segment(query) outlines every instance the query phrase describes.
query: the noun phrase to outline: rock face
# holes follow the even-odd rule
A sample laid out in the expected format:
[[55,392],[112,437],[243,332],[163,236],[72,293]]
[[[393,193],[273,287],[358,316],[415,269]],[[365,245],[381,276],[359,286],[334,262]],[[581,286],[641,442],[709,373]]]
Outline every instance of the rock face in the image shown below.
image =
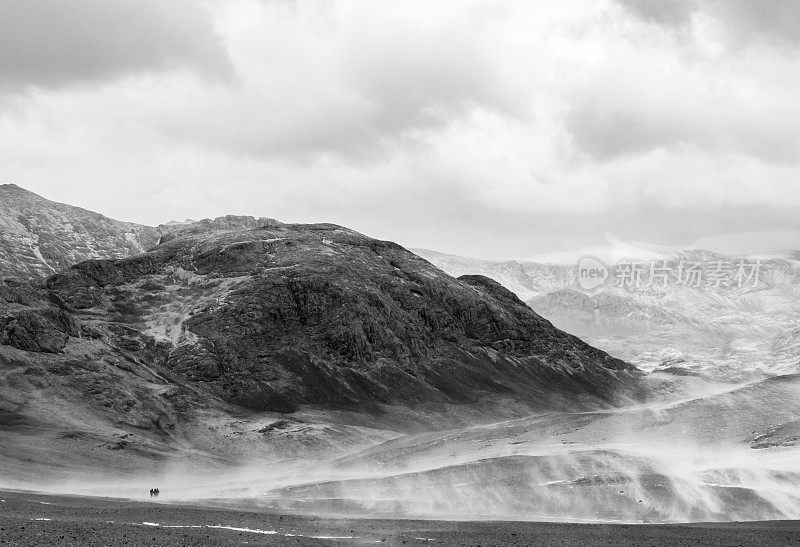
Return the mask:
[[48,200],[13,184],[2,184],[0,188],[0,278],[14,278],[22,280],[42,279],[82,261],[92,259],[124,258],[139,254],[156,245],[162,236],[193,226],[209,229],[232,228],[253,228],[275,221],[238,216],[229,216],[195,222],[168,224],[153,227],[118,221],[84,209]]
[[83,209],[50,201],[12,184],[0,185],[0,277],[15,277],[26,280],[46,277],[84,260],[95,258],[121,258],[140,253],[158,243],[160,235],[156,229],[131,223],[117,221]]
[[291,225],[265,221],[248,230],[192,226],[169,236],[147,253],[126,259],[85,261],[49,278],[38,294],[26,295],[21,288],[6,287],[1,343],[30,352],[65,352],[98,362],[124,362],[132,371],[143,370],[249,411],[291,412],[300,406],[367,410],[394,404],[412,405],[445,403],[479,405],[505,399],[534,409],[595,408],[613,403],[621,394],[629,395],[636,378],[636,369],[553,327],[500,284],[481,276],[451,277],[395,243],[375,240],[336,225]]

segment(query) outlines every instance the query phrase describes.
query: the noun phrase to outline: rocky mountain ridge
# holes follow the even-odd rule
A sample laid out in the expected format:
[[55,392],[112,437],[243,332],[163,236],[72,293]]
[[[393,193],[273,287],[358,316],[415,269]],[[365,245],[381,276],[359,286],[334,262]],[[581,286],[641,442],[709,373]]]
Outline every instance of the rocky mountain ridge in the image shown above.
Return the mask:
[[534,405],[579,404],[583,396],[591,405],[606,399],[616,382],[616,372],[632,372],[633,368],[555,329],[502,286],[482,276],[451,278],[398,245],[371,239],[334,225],[277,225],[253,230],[217,230],[195,227],[172,235],[151,251],[128,259],[86,261],[49,278],[41,294],[27,300],[15,292],[16,306],[7,303],[3,342],[22,350],[57,354],[102,342],[104,352],[157,369],[161,367],[207,386],[223,400],[252,410],[291,411],[300,404],[363,405],[394,402],[456,401],[473,402],[486,393],[505,394]]
[[27,281],[45,278],[82,261],[91,259],[124,258],[139,254],[156,245],[163,236],[197,225],[209,229],[227,227],[252,228],[276,222],[270,219],[231,215],[214,219],[163,224],[155,227],[115,220],[85,209],[51,201],[13,184],[2,184],[0,188],[0,279],[11,278]]

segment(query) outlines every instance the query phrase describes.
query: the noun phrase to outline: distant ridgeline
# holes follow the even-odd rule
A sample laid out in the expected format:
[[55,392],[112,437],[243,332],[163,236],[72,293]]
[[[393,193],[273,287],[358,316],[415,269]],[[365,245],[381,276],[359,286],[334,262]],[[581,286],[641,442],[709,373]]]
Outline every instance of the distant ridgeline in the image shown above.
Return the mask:
[[254,228],[276,223],[273,219],[234,216],[167,224],[153,227],[114,220],[84,209],[48,200],[13,184],[0,185],[0,278],[14,278],[22,280],[42,279],[80,262],[91,259],[124,258],[139,254],[156,245],[164,235],[194,226],[199,226],[210,229]]

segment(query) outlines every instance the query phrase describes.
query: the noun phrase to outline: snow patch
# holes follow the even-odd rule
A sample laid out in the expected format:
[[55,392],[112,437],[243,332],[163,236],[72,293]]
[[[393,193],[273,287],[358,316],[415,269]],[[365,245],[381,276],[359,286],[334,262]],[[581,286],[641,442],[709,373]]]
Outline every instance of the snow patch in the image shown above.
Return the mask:
[[268,535],[275,535],[279,533],[275,530],[268,530],[252,529],[240,527],[236,527],[220,525],[206,525],[207,528],[222,529],[243,532],[254,533]]
[[265,535],[280,535],[284,537],[302,537],[314,539],[339,540],[357,539],[357,536],[312,535],[297,534],[291,533],[280,533],[276,530],[252,529],[253,528],[231,526],[219,524],[215,525],[161,525],[157,523],[143,522],[141,525],[175,529],[197,529],[204,528],[226,530]]

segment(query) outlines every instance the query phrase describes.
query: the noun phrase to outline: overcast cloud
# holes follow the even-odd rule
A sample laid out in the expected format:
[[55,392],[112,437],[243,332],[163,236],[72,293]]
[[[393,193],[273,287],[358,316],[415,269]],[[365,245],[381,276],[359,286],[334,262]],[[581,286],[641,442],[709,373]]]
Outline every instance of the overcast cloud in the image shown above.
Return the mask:
[[226,51],[214,31],[210,17],[193,2],[182,0],[161,1],[157,0],[72,0],[65,2],[58,0],[2,0],[0,22],[0,83],[6,88],[14,86],[26,88],[33,86],[52,88],[75,84],[95,82],[138,72],[192,68],[210,76],[229,77],[232,68]]
[[243,213],[294,221],[331,221],[404,244],[484,257],[520,257],[597,243],[607,231],[620,237],[680,246],[740,230],[800,229],[800,63],[800,3],[789,0],[756,3],[740,0],[505,2],[488,1],[322,2],[257,1],[191,2],[82,0],[77,2],[0,0],[0,161],[5,179],[54,199],[80,205],[117,218],[153,224],[175,219]]

